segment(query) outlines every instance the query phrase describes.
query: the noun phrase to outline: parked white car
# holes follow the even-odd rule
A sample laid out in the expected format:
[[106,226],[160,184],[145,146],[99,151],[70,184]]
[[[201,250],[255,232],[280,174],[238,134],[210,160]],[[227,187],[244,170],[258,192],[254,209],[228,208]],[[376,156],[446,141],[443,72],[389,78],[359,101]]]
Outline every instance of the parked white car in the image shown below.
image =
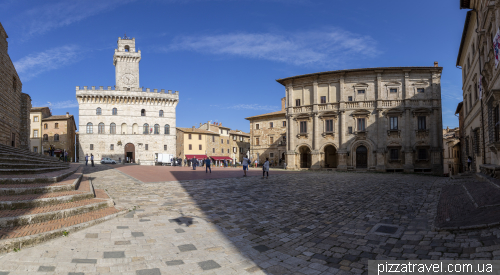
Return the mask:
[[112,159],[108,158],[102,158],[101,160],[101,164],[116,164],[116,161]]

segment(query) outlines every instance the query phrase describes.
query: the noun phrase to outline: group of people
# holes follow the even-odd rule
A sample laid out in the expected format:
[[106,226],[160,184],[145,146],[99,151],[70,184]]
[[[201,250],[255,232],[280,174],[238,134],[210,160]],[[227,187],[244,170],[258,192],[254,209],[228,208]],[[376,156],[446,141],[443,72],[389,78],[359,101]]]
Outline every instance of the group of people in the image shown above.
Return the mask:
[[[90,157],[91,163],[91,167],[95,167],[94,164],[94,157],[92,153]],[[89,158],[88,154],[86,154],[85,159],[85,165],[87,166]]]
[[[68,161],[68,152],[65,150],[64,149],[62,153],[59,157],[60,160],[66,162]],[[48,149],[49,156],[54,157],[55,157],[55,150],[56,150],[54,146],[53,145],[49,145],[49,151]]]

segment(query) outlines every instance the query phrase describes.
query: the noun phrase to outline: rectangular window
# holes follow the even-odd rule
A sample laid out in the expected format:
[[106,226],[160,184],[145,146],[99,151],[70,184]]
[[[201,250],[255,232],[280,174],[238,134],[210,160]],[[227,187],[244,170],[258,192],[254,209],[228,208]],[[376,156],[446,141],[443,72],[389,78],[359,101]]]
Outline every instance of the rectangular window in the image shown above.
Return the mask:
[[353,101],[353,97],[352,96],[348,96],[348,101]]
[[233,147],[233,153],[237,153],[237,148],[235,147]]
[[145,144],[145,150],[148,150],[148,144]]
[[237,137],[235,136],[233,136],[233,140],[236,141],[237,139]]
[[213,148],[212,152],[215,153],[215,148]]
[[34,130],[33,133],[33,137],[37,138],[38,136],[38,130]]
[[221,139],[221,144],[223,144],[223,139]]
[[397,89],[395,88],[391,88],[390,91],[390,93],[397,93]]
[[202,140],[202,136],[203,135],[199,134],[199,140]]
[[390,117],[390,130],[398,130],[398,118],[396,117]]
[[420,148],[422,149],[418,149],[418,159],[421,160],[427,160],[427,151],[428,150],[424,149]]
[[168,150],[167,149],[167,145],[164,145],[164,151]]
[[307,133],[307,122],[305,121],[300,121],[300,133]]
[[358,90],[358,94],[365,94],[365,90]]
[[256,145],[260,145],[260,141],[259,138],[256,138]]
[[353,133],[353,128],[352,127],[348,127],[348,133],[351,134]]
[[283,121],[282,124],[283,127],[286,127],[286,121]]
[[230,140],[228,138],[227,140],[227,144],[229,144]]
[[215,136],[212,136],[212,142],[215,142]]
[[38,122],[39,121],[39,117],[38,116],[34,116],[34,122]]
[[424,93],[425,89],[423,88],[417,88],[417,93]]
[[274,137],[270,137],[270,144],[273,144],[274,142]]
[[358,131],[365,131],[365,118],[358,118],[357,120],[358,126],[357,124],[358,128],[357,126]]
[[393,160],[398,160],[399,158],[399,150],[397,149],[390,149],[390,159]]
[[222,147],[221,152],[222,153],[224,153],[224,149]]
[[243,148],[241,147],[239,147],[239,152],[242,153],[243,153]]
[[38,147],[36,146],[33,147],[33,152],[38,153]]
[[300,99],[296,99],[296,106],[301,106],[301,105],[300,102],[301,104]]
[[274,158],[274,153],[270,153],[270,158]]
[[189,150],[192,150],[192,146],[193,145],[189,144]]
[[273,128],[273,124],[274,126],[273,122],[270,122],[270,128]]
[[320,97],[320,101],[323,105],[323,103],[326,103],[326,96],[322,96]]
[[259,124],[256,124],[256,130],[259,130],[260,126]]
[[94,150],[94,145],[92,144],[90,144],[90,150]]
[[333,132],[333,119],[329,119],[331,120],[326,120],[325,123],[326,126],[325,129],[326,127],[325,131],[328,132]]
[[192,138],[192,134],[188,134],[188,139],[191,140]]
[[426,117],[424,116],[418,116],[418,130],[426,130]]
[[202,150],[202,145],[199,145],[199,150]]
[[58,129],[58,123],[55,123],[55,128]]
[[227,153],[229,154],[230,153],[230,149],[227,149]]
[[494,119],[495,127],[494,125],[495,133],[495,141],[499,141],[500,139],[500,114],[499,105],[497,105],[494,109]]
[[114,150],[114,144],[110,144],[110,150]]

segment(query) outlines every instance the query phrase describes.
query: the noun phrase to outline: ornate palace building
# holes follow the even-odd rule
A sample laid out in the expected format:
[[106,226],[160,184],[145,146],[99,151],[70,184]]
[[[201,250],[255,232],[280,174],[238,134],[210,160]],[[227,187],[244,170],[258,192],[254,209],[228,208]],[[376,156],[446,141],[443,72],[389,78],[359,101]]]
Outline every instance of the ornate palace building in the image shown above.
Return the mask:
[[79,103],[79,153],[80,161],[84,161],[85,155],[93,154],[96,160],[107,157],[117,160],[126,161],[149,165],[153,164],[155,159],[155,153],[175,154],[176,150],[176,108],[179,98],[179,93],[170,91],[144,89],[139,86],[139,63],[141,59],[141,51],[136,51],[135,38],[118,38],[118,47],[115,51],[113,61],[115,67],[116,83],[115,87],[99,88],[76,87],[76,96]]
[[335,168],[339,170],[368,169],[380,171],[431,172],[437,175],[443,175],[441,91],[440,83],[442,68],[435,62],[433,67],[396,67],[357,69],[323,72],[280,79],[276,80],[286,87],[286,123],[287,131],[286,158],[287,166],[292,169],[307,168],[317,169],[324,168]]

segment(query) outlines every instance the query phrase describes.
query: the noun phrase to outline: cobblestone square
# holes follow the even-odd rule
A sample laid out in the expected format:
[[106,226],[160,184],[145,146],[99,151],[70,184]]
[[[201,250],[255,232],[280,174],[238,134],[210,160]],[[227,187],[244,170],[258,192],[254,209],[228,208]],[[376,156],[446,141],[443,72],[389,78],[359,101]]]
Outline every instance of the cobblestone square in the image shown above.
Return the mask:
[[99,165],[86,171],[96,188],[106,189],[117,205],[131,210],[128,214],[52,241],[30,248],[0,256],[0,272],[7,272],[11,275],[46,270],[45,274],[67,274],[71,272],[92,274],[207,274],[366,274],[368,259],[500,259],[499,227],[461,231],[433,231],[433,225],[441,189],[451,184],[448,178],[412,174],[313,172],[271,174],[268,180],[258,176],[200,179],[177,181],[144,183],[127,175],[126,170],[119,171],[110,166]]

